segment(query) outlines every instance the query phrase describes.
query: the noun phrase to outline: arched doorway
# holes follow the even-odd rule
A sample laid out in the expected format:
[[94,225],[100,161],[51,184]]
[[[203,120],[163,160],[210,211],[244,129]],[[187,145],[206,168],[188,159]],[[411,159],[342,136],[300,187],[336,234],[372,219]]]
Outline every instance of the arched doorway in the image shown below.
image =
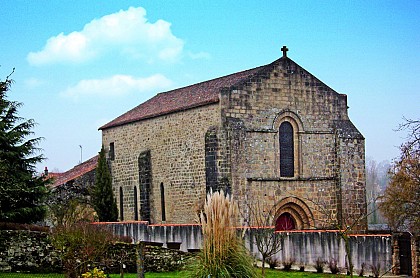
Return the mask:
[[314,218],[312,213],[308,206],[301,200],[295,197],[290,197],[284,198],[276,204],[274,208],[276,212],[275,214],[273,226],[275,226],[277,231],[294,230],[298,230],[315,228]]
[[282,214],[277,218],[276,223],[275,230],[278,231],[283,231],[292,230],[296,229],[296,222],[292,215],[290,213],[286,212]]

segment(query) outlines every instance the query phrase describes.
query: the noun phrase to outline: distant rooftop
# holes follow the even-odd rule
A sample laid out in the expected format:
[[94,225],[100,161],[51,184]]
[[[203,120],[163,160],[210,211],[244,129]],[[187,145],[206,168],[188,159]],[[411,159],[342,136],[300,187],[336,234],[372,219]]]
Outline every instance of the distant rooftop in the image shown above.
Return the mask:
[[95,169],[97,165],[98,161],[98,155],[97,155],[65,172],[61,173],[49,173],[48,176],[54,178],[54,182],[51,187],[56,187],[62,185],[83,175]]

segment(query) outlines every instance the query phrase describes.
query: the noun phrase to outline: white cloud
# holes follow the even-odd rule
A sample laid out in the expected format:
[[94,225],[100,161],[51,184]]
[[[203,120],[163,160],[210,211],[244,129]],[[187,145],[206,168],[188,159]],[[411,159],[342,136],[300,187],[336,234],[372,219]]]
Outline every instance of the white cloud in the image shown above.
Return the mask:
[[199,59],[207,59],[207,60],[211,58],[211,55],[207,52],[201,52],[195,53],[189,52],[188,54],[190,58],[194,60]]
[[40,86],[44,84],[45,82],[42,80],[32,77],[27,79],[24,81],[24,85],[25,83],[26,87],[31,88],[35,88]]
[[151,92],[156,90],[160,90],[168,88],[172,85],[172,81],[160,74],[156,74],[149,77],[143,78],[138,78],[128,75],[115,75],[109,78],[103,79],[80,80],[75,86],[67,88],[67,89],[59,94],[63,96],[72,98],[76,100],[82,97],[88,96],[101,97],[115,97],[125,95],[131,93],[140,93]]
[[131,7],[127,10],[121,10],[116,13],[104,16],[87,23],[81,31],[75,31],[67,35],[61,33],[48,39],[43,49],[37,52],[30,52],[27,57],[28,62],[32,65],[41,65],[57,63],[81,63],[97,57],[114,54],[128,56],[131,58],[144,59],[151,63],[157,60],[173,61],[180,57],[184,44],[182,40],[173,35],[170,28],[171,24],[163,20],[158,20],[154,23],[148,22],[145,9],[141,7],[135,8]]

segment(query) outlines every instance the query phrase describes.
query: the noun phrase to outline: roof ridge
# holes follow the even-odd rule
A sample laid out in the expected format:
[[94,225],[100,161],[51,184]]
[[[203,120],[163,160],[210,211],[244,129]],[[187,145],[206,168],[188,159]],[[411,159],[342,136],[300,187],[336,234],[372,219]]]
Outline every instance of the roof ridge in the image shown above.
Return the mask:
[[86,173],[95,169],[99,158],[99,155],[95,155],[89,159],[79,164],[64,172],[60,173],[59,172],[59,176],[54,178],[53,188],[54,187],[55,187],[63,184],[69,181],[79,177]]
[[259,68],[262,68],[268,65],[262,65],[264,66],[260,66],[248,69],[233,73],[225,75],[211,79],[203,81],[185,86],[177,88],[168,91],[162,92],[160,92],[155,96],[168,93],[179,90],[197,86],[223,79],[228,77],[236,75],[245,73],[246,72],[255,70]]
[[282,58],[268,64],[244,70],[197,83],[164,92],[160,92],[151,98],[140,104],[99,128],[101,130],[122,125],[131,123],[142,120],[164,115],[175,112],[198,107],[218,102],[220,90],[224,88],[230,88],[242,85],[255,76],[260,74],[270,68]]

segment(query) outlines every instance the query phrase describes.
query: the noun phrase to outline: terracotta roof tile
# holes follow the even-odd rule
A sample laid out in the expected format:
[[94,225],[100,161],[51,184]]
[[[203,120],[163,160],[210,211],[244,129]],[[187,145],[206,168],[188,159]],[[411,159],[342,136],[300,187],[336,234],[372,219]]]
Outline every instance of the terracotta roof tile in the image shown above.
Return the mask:
[[145,119],[163,115],[174,112],[188,109],[208,104],[219,102],[219,93],[221,89],[235,86],[247,80],[256,74],[266,66],[262,66],[252,69],[243,71],[200,83],[158,94],[154,97],[141,104],[133,109],[118,117],[112,121],[99,128],[101,130],[134,122]]
[[82,163],[63,173],[59,173],[57,176],[57,173],[54,173],[55,177],[54,178],[54,182],[51,187],[55,187],[61,185],[62,185],[83,175],[95,169],[97,165],[98,161],[98,155],[97,155]]

